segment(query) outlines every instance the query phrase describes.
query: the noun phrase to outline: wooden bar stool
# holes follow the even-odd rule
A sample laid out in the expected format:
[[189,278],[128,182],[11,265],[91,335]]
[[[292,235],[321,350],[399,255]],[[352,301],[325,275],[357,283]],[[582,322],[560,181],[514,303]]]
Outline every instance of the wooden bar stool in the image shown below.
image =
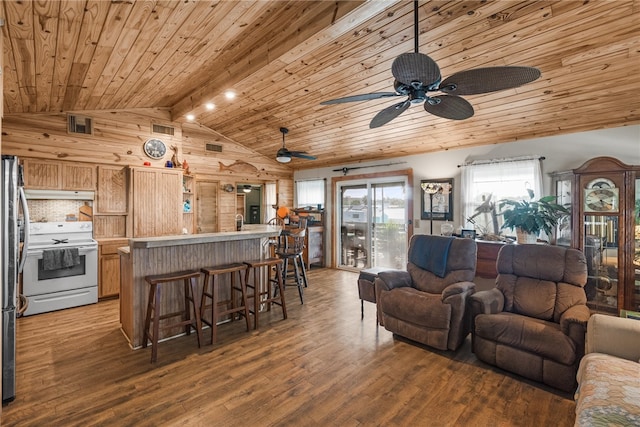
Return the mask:
[[[142,347],[146,348],[149,340],[151,340],[152,346],[151,363],[157,362],[157,350],[159,334],[160,329],[165,329],[174,328],[178,326],[185,326],[185,334],[189,335],[192,327],[196,330],[198,343],[198,347],[201,347],[202,337],[202,326],[200,314],[200,308],[196,297],[198,289],[198,281],[200,277],[200,271],[196,270],[189,270],[177,272],[146,276],[145,279],[150,285]],[[183,281],[184,289],[184,310],[160,315],[161,299],[161,289],[163,284],[174,282],[173,285],[179,281]],[[159,324],[161,320],[178,316],[182,316],[182,321],[160,326]],[[190,302],[194,312],[194,319],[191,318]],[[153,320],[153,331],[150,330],[151,324]]]
[[[246,287],[253,290],[252,294],[248,295],[248,298],[253,298],[253,310],[251,311],[254,315],[254,329],[258,329],[259,321],[260,304],[265,304],[268,311],[272,304],[280,305],[283,313],[283,319],[287,319],[286,305],[285,300],[283,278],[283,259],[273,257],[261,260],[244,261],[248,268],[246,275]],[[266,280],[262,287],[261,273],[266,266]],[[275,271],[275,278],[271,277],[272,266]],[[271,284],[276,284],[277,288],[274,289],[272,294]],[[253,274],[253,283],[250,282],[251,271]]]
[[[212,330],[211,339],[211,344],[216,343],[217,333],[217,321],[219,317],[231,314],[232,321],[235,313],[245,317],[247,330],[250,331],[249,316],[249,310],[247,300],[247,295],[244,272],[246,271],[247,265],[243,263],[233,263],[200,269],[204,274],[204,285],[200,307],[201,311],[200,315],[202,322],[210,326]],[[220,289],[217,288],[216,276],[227,273],[230,273],[230,278],[231,284],[230,288],[231,292],[230,299],[225,301],[220,301]],[[209,306],[206,303],[206,298],[211,299],[211,323],[204,318],[204,313]],[[241,303],[237,306],[234,294],[236,290],[241,292]],[[236,272],[241,286],[237,287],[235,282]],[[220,311],[220,305],[226,304],[225,310]]]

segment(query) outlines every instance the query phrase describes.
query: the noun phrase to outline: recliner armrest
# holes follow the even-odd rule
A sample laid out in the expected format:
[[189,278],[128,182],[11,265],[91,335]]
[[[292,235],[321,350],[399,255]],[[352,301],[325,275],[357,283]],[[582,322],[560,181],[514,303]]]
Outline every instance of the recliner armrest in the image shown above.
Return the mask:
[[442,293],[442,300],[443,302],[448,298],[454,295],[456,295],[471,291],[472,293],[475,289],[475,283],[466,281],[464,282],[457,282],[450,285],[445,288]]
[[408,271],[400,270],[389,270],[385,271],[379,272],[376,281],[376,288],[378,288],[378,282],[381,290],[390,290],[395,288],[404,287],[412,287],[412,279]]
[[[561,330],[564,334],[568,336],[581,346],[583,347],[586,332],[587,322],[589,320],[590,314],[589,308],[585,305],[582,304],[576,305],[569,308],[562,314],[559,321]],[[584,354],[581,350],[579,354]]]
[[582,325],[586,329],[587,323],[591,315],[589,309],[586,305],[574,305],[568,309],[562,314],[560,318],[560,322],[561,328],[565,334],[567,334],[566,330],[570,323],[578,323]]
[[489,290],[481,291],[475,293],[469,297],[468,301],[472,318],[479,314],[495,314],[503,311],[504,307],[504,296],[500,290],[495,288]]

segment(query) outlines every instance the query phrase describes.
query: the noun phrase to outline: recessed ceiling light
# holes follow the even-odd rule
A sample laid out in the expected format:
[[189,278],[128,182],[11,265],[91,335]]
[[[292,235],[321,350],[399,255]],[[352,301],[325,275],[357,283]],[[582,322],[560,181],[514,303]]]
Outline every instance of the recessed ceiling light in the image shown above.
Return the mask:
[[192,114],[187,114],[186,117],[186,119],[190,121],[194,121],[195,120],[195,116]]
[[208,110],[212,110],[216,107],[215,106],[213,103],[206,103],[205,106],[206,109]]
[[231,90],[227,90],[225,93],[225,97],[230,100],[234,99],[236,97],[236,93],[235,92]]

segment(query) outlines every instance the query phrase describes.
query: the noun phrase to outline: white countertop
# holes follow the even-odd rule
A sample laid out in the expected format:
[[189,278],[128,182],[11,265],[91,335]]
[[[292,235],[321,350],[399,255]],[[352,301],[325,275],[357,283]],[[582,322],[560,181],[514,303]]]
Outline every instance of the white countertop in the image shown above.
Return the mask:
[[241,231],[194,234],[178,235],[129,239],[129,246],[133,248],[145,248],[145,249],[171,246],[188,245],[221,242],[263,238],[274,237],[279,235],[282,231],[282,227],[262,224],[246,224]]

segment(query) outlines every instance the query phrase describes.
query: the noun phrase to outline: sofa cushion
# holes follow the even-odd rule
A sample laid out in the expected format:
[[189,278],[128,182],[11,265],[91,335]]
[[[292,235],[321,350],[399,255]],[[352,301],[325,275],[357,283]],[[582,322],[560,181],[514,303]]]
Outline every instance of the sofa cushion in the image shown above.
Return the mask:
[[575,394],[576,404],[576,426],[611,425],[640,425],[640,364],[613,356],[599,353],[590,353],[582,359],[577,376],[579,387]]
[[492,341],[539,355],[545,358],[551,359],[569,366],[575,362],[576,354],[575,343],[561,331],[558,324],[551,322],[507,312],[495,314],[480,314],[475,319],[475,335]]
[[557,295],[555,303],[554,314],[553,318],[554,322],[560,322],[563,313],[570,308],[577,305],[586,305],[586,295],[582,287],[578,287],[573,285],[562,282],[557,284]]
[[501,274],[497,281],[497,288],[501,290],[505,297],[505,311],[507,311],[533,317],[544,320],[552,320],[554,317],[554,310],[556,303],[556,283],[527,277],[520,277],[508,274]]
[[431,294],[412,288],[404,287],[406,288],[397,288],[390,291],[386,291],[381,296],[379,302],[384,313],[395,318],[407,321],[413,324],[434,328],[448,329],[451,321],[451,306],[448,304],[443,304],[441,300],[441,295],[437,294]]

